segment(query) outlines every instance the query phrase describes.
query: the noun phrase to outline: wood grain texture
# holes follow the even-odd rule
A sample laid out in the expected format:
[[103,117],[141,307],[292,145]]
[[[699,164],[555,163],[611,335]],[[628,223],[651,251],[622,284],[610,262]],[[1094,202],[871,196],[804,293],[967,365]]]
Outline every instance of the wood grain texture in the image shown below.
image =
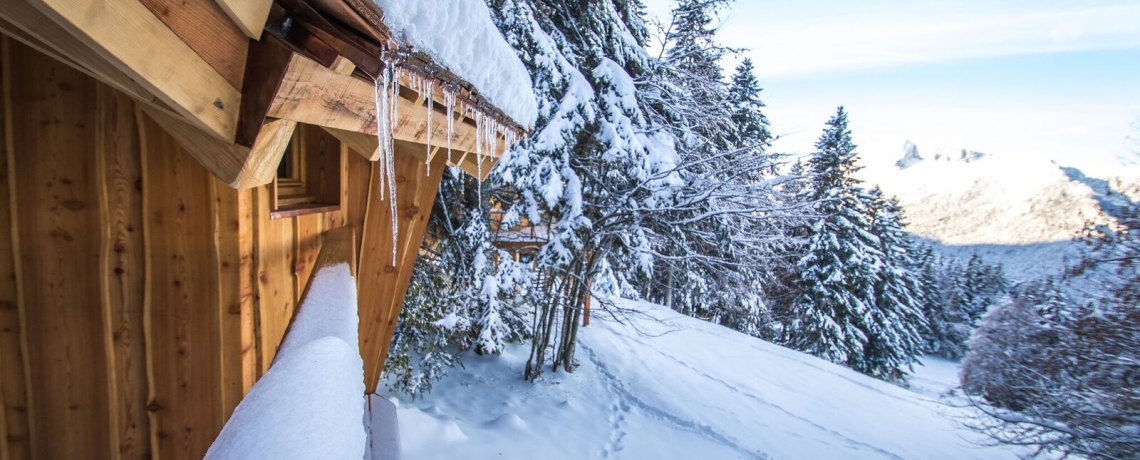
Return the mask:
[[155,96],[93,50],[34,7],[26,0],[7,0],[0,3],[0,29],[21,42],[55,59],[76,67],[81,71],[138,99],[152,104],[157,101]]
[[232,142],[235,134],[240,97],[240,90],[232,84],[141,3],[134,1],[110,0],[27,0],[34,6],[113,65],[189,120],[221,140]]
[[14,217],[11,212],[14,205],[12,189],[13,171],[9,166],[14,160],[12,122],[13,116],[9,102],[10,86],[8,82],[11,65],[7,60],[9,44],[8,37],[0,37],[0,404],[0,457],[13,460],[24,460],[30,458],[28,406],[22,336],[15,258],[18,251],[13,238]]
[[7,67],[11,113],[20,114],[10,118],[12,157],[14,215],[18,216],[15,237],[19,250],[18,265],[23,319],[28,387],[32,458],[84,458],[109,456],[112,448],[111,410],[108,404],[109,361],[104,344],[105,319],[100,303],[99,263],[101,247],[99,206],[92,147],[99,141],[95,131],[97,107],[96,81],[25,46],[11,46],[7,55],[11,65]]
[[326,131],[318,127],[305,125],[301,128],[305,130],[303,141],[305,168],[305,184],[309,195],[315,197],[317,203],[336,204],[340,203],[343,180],[343,169],[341,163],[341,142],[335,137]]
[[[229,17],[220,5],[211,0],[137,0],[148,9],[219,74],[236,89],[241,90],[249,38]],[[247,0],[241,3],[253,4],[258,2]]]
[[[294,225],[295,260],[293,265],[295,286],[294,292],[301,293],[305,291],[316,263],[317,257],[321,251],[322,241],[322,226],[323,220],[319,214],[311,214],[291,219]],[[297,305],[301,305],[299,299]]]
[[246,189],[270,183],[275,177],[277,168],[296,126],[296,122],[288,120],[270,120],[262,127],[252,148],[248,148],[217,139],[198,129],[180,117],[147,106],[143,109],[191,155],[217,178],[231,187],[238,189]]
[[201,459],[221,428],[222,397],[219,382],[221,378],[218,291],[214,270],[214,230],[212,218],[211,176],[149,117],[145,116],[140,119],[140,144],[144,160],[144,218],[147,252],[146,337],[151,395],[149,404],[151,436],[156,456],[163,459]]
[[[323,127],[368,134],[377,134],[374,83],[348,75],[342,75],[298,54],[291,61],[269,111],[269,116],[291,120]],[[427,143],[427,110],[425,105],[416,103],[410,94],[402,93],[399,102],[397,123],[393,131],[395,139],[422,144]],[[454,124],[454,130],[451,134],[452,150],[475,152],[476,128],[471,123],[459,122]],[[432,130],[433,144],[446,146],[448,134],[441,101],[434,104],[437,112],[433,117]],[[494,156],[500,156],[505,143],[499,142],[499,150]]]
[[256,274],[256,289],[258,328],[258,341],[260,360],[259,366],[262,375],[272,363],[288,325],[295,311],[297,296],[294,269],[294,254],[296,249],[294,239],[294,226],[291,219],[272,220],[268,186],[252,190],[255,198]]
[[[426,175],[426,165],[409,151],[422,148],[416,144],[398,143],[395,163],[398,236],[395,242],[392,237],[392,219],[389,202],[380,200],[378,194],[372,194],[363,226],[364,236],[360,251],[361,260],[358,281],[360,313],[360,347],[365,366],[366,393],[372,393],[376,390],[415,263],[418,256],[428,218],[434,203],[444,171],[445,157],[441,154],[435,158],[430,175]],[[393,244],[397,250],[395,264],[392,258]],[[373,177],[374,187],[379,179],[378,175]]]
[[254,303],[252,271],[253,260],[253,231],[252,192],[248,190],[234,190],[214,179],[211,185],[215,256],[215,275],[218,286],[219,323],[221,327],[220,350],[221,379],[220,384],[223,422],[229,418],[240,401],[256,381],[256,354],[254,336]]
[[325,127],[324,129],[337,138],[343,143],[347,145],[355,152],[370,161],[376,161],[380,159],[379,143],[376,135]]
[[273,0],[216,0],[218,4],[236,26],[240,28],[246,36],[255,40],[260,39],[270,8],[273,4]]
[[356,154],[350,154],[345,159],[347,171],[346,191],[347,197],[347,204],[341,207],[345,214],[346,225],[355,228],[356,247],[362,250],[362,240],[364,232],[364,222],[371,196],[374,191],[370,187],[374,173],[377,167],[377,163],[368,161]]
[[94,145],[93,159],[100,180],[98,197],[103,220],[99,272],[102,283],[102,301],[107,329],[104,334],[110,366],[111,392],[108,398],[112,409],[112,451],[118,459],[145,459],[150,457],[148,416],[145,408],[148,394],[146,377],[143,322],[145,270],[142,212],[142,172],[134,103],[128,96],[100,83],[97,88],[97,108],[95,130],[100,139]]

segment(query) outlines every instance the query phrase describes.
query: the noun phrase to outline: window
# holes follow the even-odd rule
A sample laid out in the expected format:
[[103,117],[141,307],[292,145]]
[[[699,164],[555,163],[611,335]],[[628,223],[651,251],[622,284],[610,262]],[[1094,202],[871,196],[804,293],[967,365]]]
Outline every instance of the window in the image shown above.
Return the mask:
[[340,210],[342,187],[344,183],[344,155],[339,140],[317,126],[299,124],[281,160],[273,186],[271,218],[292,217],[307,214]]

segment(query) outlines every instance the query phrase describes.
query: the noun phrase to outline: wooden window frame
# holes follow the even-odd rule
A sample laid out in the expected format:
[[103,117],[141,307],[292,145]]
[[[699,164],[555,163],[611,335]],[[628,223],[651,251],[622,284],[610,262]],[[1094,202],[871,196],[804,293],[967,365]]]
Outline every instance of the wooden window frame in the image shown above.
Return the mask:
[[298,124],[278,170],[277,176],[271,184],[271,220],[317,213],[339,211],[346,181],[344,175],[345,153],[339,140],[319,127],[302,124]]

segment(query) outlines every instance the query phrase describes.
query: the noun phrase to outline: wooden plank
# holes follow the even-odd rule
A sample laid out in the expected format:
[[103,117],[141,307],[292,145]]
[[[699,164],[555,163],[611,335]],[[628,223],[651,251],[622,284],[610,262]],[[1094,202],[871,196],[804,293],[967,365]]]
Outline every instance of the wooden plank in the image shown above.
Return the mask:
[[256,40],[260,40],[270,8],[273,4],[273,0],[216,0],[218,4],[234,23],[248,37]]
[[[321,251],[322,241],[321,235],[322,231],[321,225],[323,220],[319,214],[310,214],[291,219],[294,225],[295,250],[294,275],[296,286],[294,291],[299,295],[304,292],[314,269],[317,257]],[[298,298],[297,306],[301,304]]]
[[212,212],[214,235],[216,281],[218,285],[219,322],[221,326],[220,351],[221,379],[220,384],[223,422],[229,419],[237,405],[252,386],[256,379],[256,355],[254,329],[252,265],[253,251],[252,192],[248,190],[233,190],[217,180],[211,182],[211,191],[214,203]]
[[102,283],[102,301],[107,329],[104,333],[110,366],[108,370],[111,380],[110,406],[112,410],[112,451],[118,459],[145,459],[150,457],[148,416],[145,408],[148,394],[146,377],[143,322],[145,270],[142,212],[142,173],[134,102],[127,96],[104,85],[98,85],[97,114],[95,129],[99,139],[95,144],[94,160],[98,177],[100,210],[104,220],[99,269]]
[[144,224],[147,261],[147,278],[144,310],[147,318],[145,328],[150,396],[147,408],[150,416],[151,441],[156,457],[165,460],[202,458],[221,428],[222,412],[221,368],[219,361],[221,338],[217,304],[219,288],[213,268],[215,239],[212,215],[211,176],[151,117],[139,115],[140,147],[142,151],[144,178]]
[[272,362],[296,307],[296,298],[293,264],[295,251],[293,224],[289,219],[272,220],[268,187],[261,187],[253,190],[255,199],[256,277],[256,290],[258,326],[258,341],[260,360],[259,366],[262,374],[268,369]]
[[[445,155],[438,155],[433,161],[430,177],[424,173],[427,165],[412,155],[411,150],[422,150],[420,145],[398,143],[395,163],[398,234],[397,241],[392,240],[392,218],[388,201],[379,199],[378,194],[372,194],[364,224],[364,237],[360,256],[361,260],[358,281],[360,313],[360,348],[365,367],[366,393],[375,393],[415,263],[444,171]],[[392,258],[393,243],[396,248],[396,262]]]
[[106,327],[100,297],[101,284],[99,278],[101,238],[99,212],[93,147],[99,139],[95,131],[96,81],[23,45],[8,46],[7,90],[10,118],[12,172],[16,222],[15,242],[19,252],[17,263],[28,388],[32,458],[82,458],[110,456],[112,452],[112,416],[108,402],[108,357],[103,346]]
[[14,153],[11,140],[14,134],[11,129],[13,115],[9,102],[8,72],[11,66],[7,59],[8,37],[0,37],[0,94],[0,177],[0,405],[0,457],[13,460],[30,459],[28,407],[21,324],[20,320],[21,312],[17,289],[18,278],[14,259],[18,252],[13,236],[14,218],[12,211],[14,204],[13,186],[14,172],[8,165],[14,164]]
[[243,86],[242,98],[235,143],[247,147],[253,146],[262,127],[265,123],[267,113],[294,52],[283,42],[275,36],[270,35],[263,40],[250,42],[249,54]]
[[138,99],[152,104],[157,102],[156,97],[78,39],[73,36],[25,0],[7,0],[0,3],[0,30],[27,45],[55,59],[63,62]]
[[177,36],[235,88],[241,90],[249,39],[220,6],[212,0],[138,0],[173,31]]
[[365,218],[370,199],[375,190],[370,186],[377,164],[366,160],[359,155],[351,154],[345,158],[347,170],[346,190],[347,194],[347,205],[341,206],[345,213],[345,225],[358,229],[355,236],[357,249],[363,247],[362,242]]
[[366,35],[377,41],[381,41],[381,37],[386,37],[386,34],[382,34],[374,27],[369,24],[341,0],[307,0],[308,3],[321,12],[349,26],[353,29]]
[[[296,56],[291,62],[269,111],[269,116],[297,121],[318,126],[375,135],[377,130],[374,86],[372,82],[338,73],[302,56]],[[398,119],[394,132],[394,139],[416,143],[425,144],[427,140],[427,111],[424,106],[416,105],[409,95],[399,98]],[[472,124],[455,123],[452,135],[452,150],[475,151],[476,129]],[[433,143],[446,146],[448,132],[441,102],[434,105],[439,111],[433,121]]]
[[66,30],[186,118],[217,138],[229,142],[234,139],[240,102],[240,92],[143,5],[135,1],[105,0],[27,0],[34,6]]
[[252,149],[218,140],[179,118],[145,106],[146,113],[163,127],[165,131],[175,138],[182,147],[217,178],[233,188],[245,189],[270,183],[276,176],[276,171],[297,123],[289,120],[271,120],[262,127]]
[[330,230],[340,228],[347,225],[347,208],[349,200],[349,192],[348,187],[349,173],[348,156],[350,155],[348,147],[341,143],[340,148],[340,157],[339,161],[340,169],[339,173],[341,186],[339,191],[340,195],[339,200],[340,206],[335,210],[323,214],[324,218],[324,230]]
[[302,138],[304,154],[305,185],[307,189],[307,194],[316,198],[316,203],[335,204],[340,204],[341,193],[343,181],[343,169],[341,165],[341,147],[338,139],[326,131],[314,126],[302,126],[306,133]]

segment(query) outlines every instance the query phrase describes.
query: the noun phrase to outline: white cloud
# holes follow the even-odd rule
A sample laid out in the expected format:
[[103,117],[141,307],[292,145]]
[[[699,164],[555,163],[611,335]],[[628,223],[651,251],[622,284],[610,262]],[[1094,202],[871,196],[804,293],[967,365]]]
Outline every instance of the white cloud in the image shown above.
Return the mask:
[[[727,45],[751,49],[749,55],[759,64],[760,77],[768,79],[842,70],[915,63],[936,62],[995,56],[1140,47],[1140,2],[1084,1],[1044,1],[997,2],[974,0],[960,0],[952,2],[912,0],[881,0],[873,2],[811,2],[791,0],[738,0],[726,15],[719,37]],[[654,14],[666,14],[672,2],[665,0],[649,0],[649,9]]]

